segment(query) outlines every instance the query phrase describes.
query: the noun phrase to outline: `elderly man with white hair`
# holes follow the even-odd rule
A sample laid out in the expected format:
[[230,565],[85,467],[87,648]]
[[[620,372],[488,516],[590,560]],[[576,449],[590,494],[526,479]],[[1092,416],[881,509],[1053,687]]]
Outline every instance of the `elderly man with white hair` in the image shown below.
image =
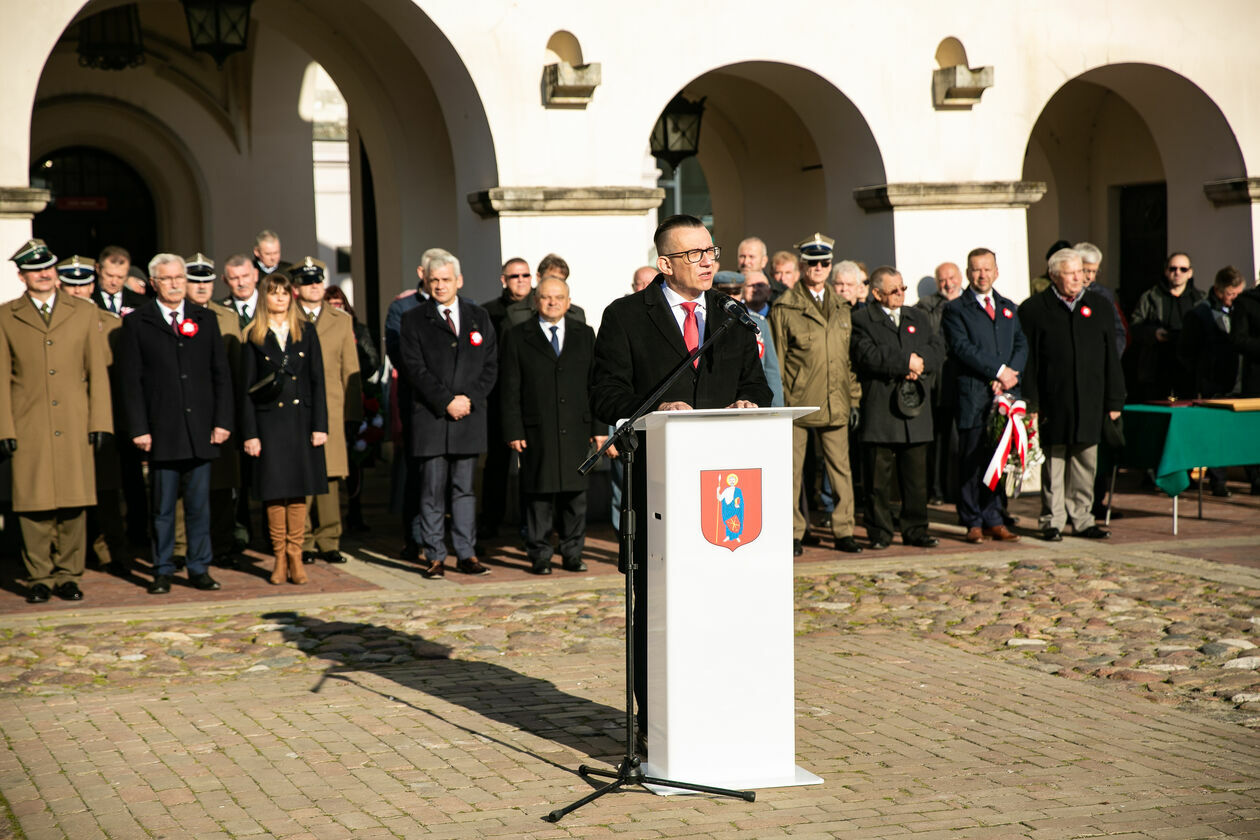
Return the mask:
[[1117,355],[1122,356],[1129,342],[1128,327],[1113,290],[1097,281],[1099,270],[1103,257],[1101,250],[1095,245],[1089,242],[1079,242],[1071,248],[1081,255],[1085,289],[1097,294],[1107,300],[1111,307],[1113,317]]
[[1108,538],[1109,532],[1096,525],[1092,507],[1098,443],[1103,439],[1103,424],[1119,418],[1126,395],[1115,341],[1113,321],[1105,299],[1085,287],[1081,254],[1072,249],[1060,249],[1047,260],[1051,286],[1026,300],[1017,313],[1028,341],[1029,355],[1021,386],[1032,419],[1038,422],[1042,448],[1047,457],[1042,470],[1042,509],[1040,521],[1043,540],[1060,541],[1062,531],[1070,518],[1075,536],[1092,539]]

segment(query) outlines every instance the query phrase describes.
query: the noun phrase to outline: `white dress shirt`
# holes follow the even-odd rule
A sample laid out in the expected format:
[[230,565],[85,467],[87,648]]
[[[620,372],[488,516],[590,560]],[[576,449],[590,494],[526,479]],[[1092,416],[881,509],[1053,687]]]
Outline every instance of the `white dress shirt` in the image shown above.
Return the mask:
[[172,314],[176,314],[181,323],[184,319],[184,302],[182,299],[175,309],[168,307],[160,301],[157,301],[164,322],[169,326],[171,321]]
[[[259,295],[256,289],[249,299],[243,300],[233,298],[233,305],[241,316],[251,318],[255,317]],[[244,311],[243,307],[247,307],[247,311]]]
[[458,297],[449,304],[445,305],[435,302],[439,319],[444,325],[448,311],[455,328],[456,335],[461,334],[461,327]]
[[553,327],[557,328],[555,335],[559,344],[560,349],[563,350],[565,338],[565,320],[562,318],[554,324],[539,316],[538,322],[546,340],[550,345],[552,335],[551,331]]

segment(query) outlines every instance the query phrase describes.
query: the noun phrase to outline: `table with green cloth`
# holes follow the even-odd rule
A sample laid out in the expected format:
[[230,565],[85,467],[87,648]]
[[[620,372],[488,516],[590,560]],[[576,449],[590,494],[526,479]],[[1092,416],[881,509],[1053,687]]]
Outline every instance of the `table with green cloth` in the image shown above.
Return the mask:
[[1170,496],[1175,498],[1190,486],[1188,470],[1198,467],[1226,467],[1260,463],[1260,412],[1237,412],[1226,409],[1196,406],[1125,405],[1123,412],[1123,427],[1126,445],[1118,460],[1120,466],[1153,470],[1155,483]]

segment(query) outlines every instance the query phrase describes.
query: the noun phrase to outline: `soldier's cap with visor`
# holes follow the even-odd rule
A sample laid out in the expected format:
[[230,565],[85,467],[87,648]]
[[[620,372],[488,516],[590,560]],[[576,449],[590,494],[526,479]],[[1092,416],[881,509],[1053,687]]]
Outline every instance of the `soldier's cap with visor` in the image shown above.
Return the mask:
[[288,269],[288,273],[295,285],[311,285],[324,282],[326,274],[326,263],[309,256],[305,256],[303,260],[295,264]]
[[745,276],[740,272],[729,270],[721,270],[714,275],[713,282],[713,286],[723,291],[732,292],[737,292],[744,287],[746,280]]
[[199,252],[185,260],[186,266],[186,277],[189,282],[206,283],[214,282],[217,278],[214,261]]
[[77,286],[90,284],[96,280],[95,262],[91,258],[75,255],[58,263],[56,269],[60,282],[65,285]]
[[813,235],[797,243],[793,247],[797,249],[804,261],[810,263],[832,259],[835,240],[816,231]]
[[57,258],[49,249],[42,239],[30,239],[21,246],[9,259],[16,264],[19,271],[33,271],[52,267],[58,262]]

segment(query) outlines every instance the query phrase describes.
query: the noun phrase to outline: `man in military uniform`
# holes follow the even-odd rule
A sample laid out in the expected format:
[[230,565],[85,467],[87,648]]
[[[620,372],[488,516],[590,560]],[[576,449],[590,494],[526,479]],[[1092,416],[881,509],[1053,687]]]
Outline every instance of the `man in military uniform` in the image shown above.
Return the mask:
[[[862,392],[850,362],[851,311],[849,305],[832,291],[829,284],[834,240],[817,233],[795,245],[806,268],[800,281],[777,299],[771,310],[770,323],[783,381],[786,406],[820,406],[818,410],[795,420],[793,431],[793,459],[794,499],[799,499],[803,481],[806,446],[811,431],[815,431],[836,501],[831,518],[831,528],[837,550],[855,554],[862,550],[854,538],[854,503],[848,437],[851,420],[855,421]],[[800,555],[809,520],[798,504],[794,511],[794,554]]]
[[23,556],[29,581],[28,603],[45,603],[53,593],[66,600],[82,600],[80,585],[86,554],[86,508],[96,504],[93,446],[113,431],[104,332],[93,303],[56,291],[56,258],[42,240],[31,239],[11,256],[28,293],[0,307],[0,369],[11,372],[0,392],[0,449],[12,457],[12,498],[24,541]]
[[[238,548],[243,548],[248,542],[247,531],[235,522],[236,498],[241,486],[240,461],[236,439],[230,437],[217,458],[212,461],[210,475],[210,527],[211,547],[215,564],[230,568],[236,565],[235,555]],[[217,317],[235,393],[240,384],[240,360],[242,337],[236,310],[211,300],[216,279],[215,262],[198,252],[186,260],[186,293],[189,300],[211,310]],[[175,556],[187,556],[187,547],[183,503],[182,498],[177,502],[176,521]]]
[[329,491],[320,495],[306,498],[308,519],[302,554],[304,563],[312,563],[319,558],[330,563],[346,563],[340,552],[341,522],[338,479],[344,479],[349,473],[346,426],[352,423],[356,428],[362,419],[361,381],[352,318],[349,314],[324,304],[326,265],[308,256],[288,270],[296,288],[302,313],[315,327],[322,353],[328,422],[328,438],[324,448]]
[[223,305],[231,308],[237,313],[239,330],[244,330],[251,321],[256,313],[259,304],[257,287],[259,271],[249,257],[243,254],[236,254],[229,257],[224,263],[224,279],[231,293],[219,302]]

